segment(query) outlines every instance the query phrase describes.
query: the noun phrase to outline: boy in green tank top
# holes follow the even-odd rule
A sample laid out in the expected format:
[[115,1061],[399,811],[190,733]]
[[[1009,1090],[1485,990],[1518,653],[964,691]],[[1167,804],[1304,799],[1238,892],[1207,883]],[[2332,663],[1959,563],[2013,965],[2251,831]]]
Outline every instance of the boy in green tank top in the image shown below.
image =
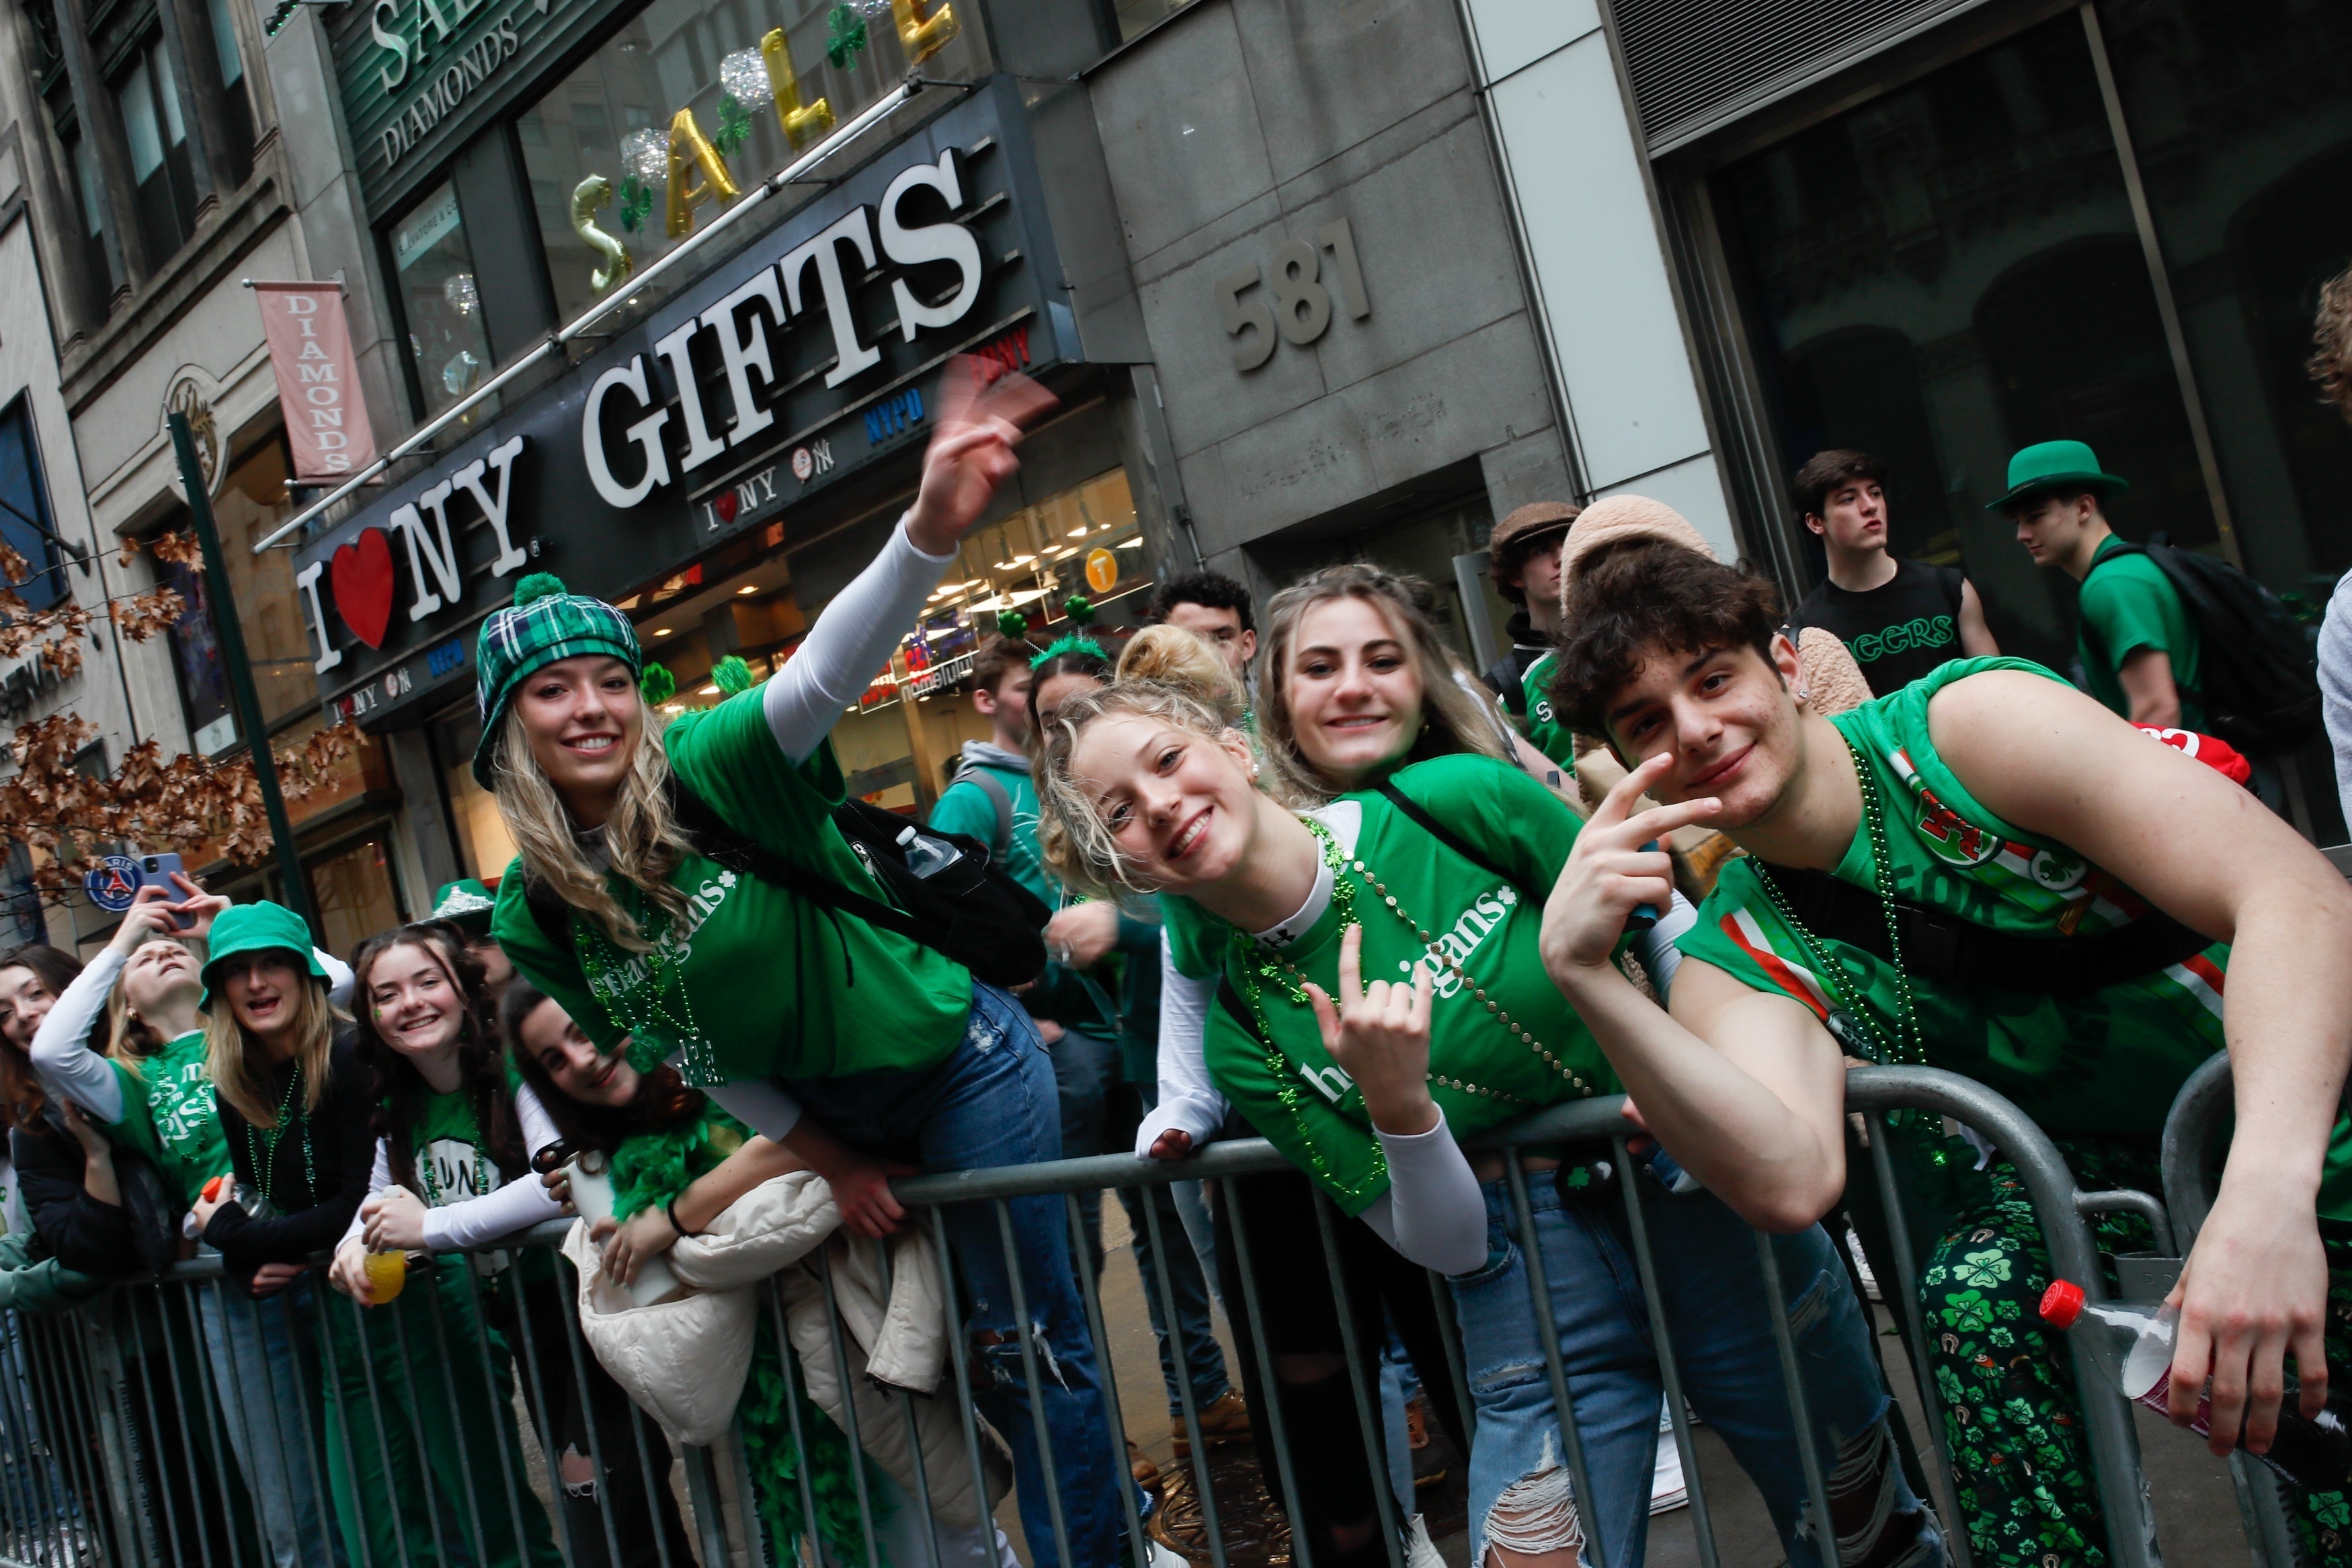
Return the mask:
[[[2227,1042],[2240,1117],[2218,1199],[2173,1295],[2182,1313],[2173,1375],[2175,1419],[2186,1423],[2210,1375],[2213,1448],[2266,1449],[2275,1428],[2282,1354],[2294,1355],[2305,1413],[2316,1413],[2352,1286],[2352,1145],[2336,1118],[2352,1029],[2352,889],[2291,830],[2220,775],[2147,740],[2038,666],[2008,658],[1956,661],[1909,689],[1829,719],[1812,709],[1769,583],[1685,551],[1643,547],[1600,562],[1580,582],[1557,695],[1576,727],[1604,736],[1633,770],[1591,820],[1546,909],[1545,963],[1607,1053],[1648,1125],[1709,1188],[1767,1229],[1811,1221],[1836,1205],[1845,1183],[1843,1076],[1848,1060],[1923,1062],[1978,1078],[2015,1101],[2057,1139],[2082,1186],[2156,1188],[2162,1119],[2187,1073]],[[2015,1172],[1995,1154],[1979,1181],[1960,1159],[1919,1285],[1971,1542],[1979,1563],[2106,1563],[2106,1538],[2063,1347],[2032,1311],[2050,1266]],[[1664,894],[1666,857],[1642,845],[1691,821],[1717,827],[1744,848],[1685,936],[1669,1017],[1623,982],[1606,960],[1625,912]],[[2344,1497],[2304,1498],[2305,1542],[2322,1561],[2352,1562]],[[1937,945],[1886,919],[1886,898],[1958,918],[1961,939]],[[1644,789],[1666,805],[1629,815]]]

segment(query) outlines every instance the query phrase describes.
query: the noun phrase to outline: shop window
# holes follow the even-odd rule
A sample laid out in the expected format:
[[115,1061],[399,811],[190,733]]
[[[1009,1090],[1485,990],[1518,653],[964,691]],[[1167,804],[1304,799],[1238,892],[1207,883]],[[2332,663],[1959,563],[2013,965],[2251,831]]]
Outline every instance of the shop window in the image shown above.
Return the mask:
[[491,357],[481,317],[480,296],[456,193],[446,182],[434,189],[394,227],[390,235],[394,271],[425,417],[432,417],[472,392],[489,372]]
[[[974,0],[895,0],[895,4],[835,5],[829,0],[783,0],[772,6],[739,0],[656,0],[520,118],[520,139],[560,316],[569,319],[714,215],[724,199],[708,193],[716,174],[740,190],[768,176],[896,86],[916,63],[929,78],[969,80],[987,69]],[[776,200],[792,204],[824,188],[808,184]]]
[[35,867],[30,849],[19,841],[9,845],[4,870],[0,870],[0,928],[7,931],[10,944],[48,941],[42,894],[33,881]]
[[380,824],[357,841],[345,842],[322,854],[306,857],[305,866],[328,951],[348,957],[364,938],[399,925],[405,919],[390,862],[392,841],[389,824]]
[[905,647],[911,676],[923,676],[925,686],[950,685],[961,679],[977,647],[994,632],[999,613],[1016,611],[1026,619],[1029,639],[1039,646],[1076,628],[1068,619],[1067,601],[1074,595],[1085,597],[1096,615],[1091,628],[1109,636],[1142,622],[1150,582],[1140,528],[1124,470],[1115,469],[968,534],[958,560]]
[[[228,577],[265,720],[270,724],[318,700],[314,650],[293,582],[291,551],[273,549],[256,554],[247,547],[289,515],[287,459],[282,443],[273,437],[233,465],[214,504]],[[189,612],[168,632],[194,751],[214,756],[238,739],[205,575],[184,567],[164,568],[163,579],[188,601]],[[186,527],[184,513],[165,526]]]
[[1113,0],[1121,43],[1133,38],[1162,20],[1192,4],[1193,0]]
[[139,224],[152,263],[159,264],[179,248],[193,232],[195,200],[192,168],[179,93],[165,50],[159,38],[150,40],[134,53],[132,65],[113,85],[124,128]]
[[205,0],[210,36],[224,86],[223,112],[228,141],[226,152],[234,179],[240,185],[250,176],[255,141],[254,117],[229,0]]
[[486,883],[495,883],[515,857],[515,847],[498,811],[496,798],[475,782],[470,764],[482,726],[471,703],[435,723],[430,733],[434,756],[442,775],[458,854],[466,873]]
[[55,524],[45,485],[28,401],[21,396],[0,415],[0,536],[27,562],[32,573],[15,591],[34,611],[48,609],[68,596],[68,587],[53,536]]
[[2144,7],[2101,5],[2100,16],[2155,226],[2180,308],[2181,323],[2246,565],[2276,589],[2324,603],[2333,580],[2352,565],[2352,430],[2333,406],[2320,401],[2305,370],[2319,285],[2352,264],[2352,99],[2343,89],[2352,68],[2352,37],[2340,12],[2327,6]]
[[2005,517],[1981,510],[2003,487],[2009,453],[2030,443],[2064,437],[2085,440],[2134,486],[2109,507],[2118,530],[2137,539],[2162,529],[2179,544],[2211,547],[2220,534],[2197,468],[2189,426],[2081,20],[2070,12],[1733,164],[1717,176],[1716,194],[1779,435],[1781,480],[1818,449],[1843,445],[1875,451],[1895,467],[1889,507],[1897,550],[1964,562],[2003,647],[2064,668],[2071,658],[2073,584],[2033,568]]
[[[104,241],[107,210],[96,155],[88,137],[77,129],[64,139],[66,154],[72,169],[74,192],[80,219],[75,236],[90,277],[100,281],[107,291],[121,287],[124,282]],[[94,302],[103,311],[104,299]]]

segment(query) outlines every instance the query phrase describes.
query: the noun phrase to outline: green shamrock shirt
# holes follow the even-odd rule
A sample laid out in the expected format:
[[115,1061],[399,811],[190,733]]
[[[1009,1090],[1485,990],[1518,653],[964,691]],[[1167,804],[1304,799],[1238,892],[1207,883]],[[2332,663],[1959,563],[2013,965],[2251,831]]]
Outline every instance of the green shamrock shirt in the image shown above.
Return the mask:
[[503,1185],[502,1176],[489,1155],[469,1095],[463,1089],[426,1096],[410,1141],[418,1180],[429,1207],[444,1207],[484,1196]]
[[[630,1036],[656,1054],[685,1051],[684,1075],[700,1085],[746,1077],[824,1078],[874,1071],[925,1069],[950,1055],[962,1038],[973,981],[965,968],[917,942],[809,904],[786,889],[690,855],[670,879],[690,899],[690,916],[675,927],[656,913],[649,919],[637,890],[616,876],[609,884],[656,942],[653,954],[627,954],[575,915],[569,942],[551,942],[526,904],[522,875],[502,878],[491,933],[516,967],[566,1009],[601,1050],[610,1052]],[[672,768],[730,827],[776,854],[886,903],[890,894],[832,824],[828,811],[845,797],[842,776],[828,741],[797,767],[780,752],[755,687],[713,707],[674,718],[664,739]]]
[[184,1205],[193,1206],[207,1180],[232,1170],[232,1160],[215,1108],[215,1087],[205,1066],[205,1036],[200,1029],[176,1038],[154,1054],[135,1064],[119,1059],[112,1061],[122,1097],[123,1117],[106,1131],[116,1140],[150,1159]]
[[1388,1171],[1356,1085],[1328,1054],[1301,975],[1337,998],[1339,942],[1349,918],[1362,925],[1362,979],[1406,980],[1417,960],[1432,964],[1431,1090],[1455,1137],[1465,1137],[1565,1098],[1617,1092],[1617,1082],[1587,1029],[1550,981],[1538,950],[1543,896],[1553,884],[1577,836],[1579,821],[1556,796],[1510,764],[1468,753],[1417,763],[1394,774],[1390,782],[1489,862],[1484,865],[1436,839],[1377,790],[1343,796],[1308,819],[1325,829],[1326,860],[1338,862],[1331,902],[1287,947],[1275,950],[1181,897],[1163,897],[1164,909],[1185,904],[1191,962],[1215,942],[1222,971],[1265,1038],[1256,1038],[1222,1001],[1209,1012],[1204,1055],[1213,1082],[1265,1135],[1354,1215],[1388,1189]]
[[[1927,1063],[1979,1080],[2019,1104],[2054,1137],[2158,1135],[2181,1082],[2223,1044],[2222,1009],[2230,946],[2218,942],[2181,963],[2076,999],[1911,979]],[[2023,833],[1979,803],[1936,752],[1928,725],[1929,700],[1947,685],[1989,670],[2018,670],[2057,680],[2051,671],[2024,660],[2005,657],[1953,660],[1897,692],[1831,718],[1871,770],[1883,802],[1890,858],[1885,886],[1892,895],[2004,932],[2055,939],[2113,931],[2149,914],[2152,907],[2130,889],[2062,844]],[[1895,1040],[1899,1010],[1895,966],[1849,944],[1803,936],[1780,917],[1751,859],[1730,861],[1694,926],[1676,940],[1680,951],[1726,970],[1754,988],[1789,994],[1826,1021],[1832,1011],[1868,1012],[1885,1039]],[[2352,1217],[2352,1134],[2338,1124],[2326,1163],[2318,1211],[2336,1218]],[[1868,827],[1863,822],[1832,875],[1859,887],[1874,886]]]
[[1526,714],[1521,725],[1529,743],[1571,779],[1575,777],[1574,733],[1558,721],[1548,693],[1557,667],[1557,655],[1549,650],[1534,661],[1522,674],[1521,685]]
[[2202,731],[2207,721],[2201,704],[2194,695],[2200,681],[2201,638],[2177,590],[2158,565],[2143,552],[2109,559],[2124,541],[2111,538],[2095,554],[2092,570],[2084,580],[2079,599],[2078,653],[2092,696],[2112,710],[2128,718],[2130,706],[2117,673],[2129,655],[2145,648],[2166,652],[2180,700],[2179,727]]

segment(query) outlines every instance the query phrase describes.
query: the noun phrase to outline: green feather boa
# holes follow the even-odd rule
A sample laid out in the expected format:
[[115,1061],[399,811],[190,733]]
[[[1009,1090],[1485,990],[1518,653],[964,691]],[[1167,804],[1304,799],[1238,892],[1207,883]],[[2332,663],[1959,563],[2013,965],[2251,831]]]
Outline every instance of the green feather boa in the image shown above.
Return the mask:
[[[754,1353],[736,1416],[762,1520],[770,1534],[772,1560],[788,1561],[798,1554],[788,1546],[805,1531],[798,1454],[785,1405],[787,1390],[772,1315],[763,1312],[759,1319]],[[717,1166],[745,1131],[714,1104],[699,1116],[677,1127],[631,1135],[611,1157],[615,1217],[624,1220],[674,1200],[695,1179]],[[816,1531],[837,1561],[860,1568],[887,1568],[887,1563],[866,1564],[851,1448],[845,1433],[795,1385],[790,1392],[799,1407],[801,1428],[812,1453],[807,1479],[817,1507]],[[866,1458],[869,1478],[879,1475]]]

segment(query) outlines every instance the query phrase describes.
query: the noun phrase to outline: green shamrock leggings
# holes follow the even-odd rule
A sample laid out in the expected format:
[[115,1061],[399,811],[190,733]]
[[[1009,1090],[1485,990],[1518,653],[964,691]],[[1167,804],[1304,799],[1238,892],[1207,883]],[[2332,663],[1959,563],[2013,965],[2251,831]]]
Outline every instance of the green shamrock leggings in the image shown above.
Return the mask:
[[[2042,1323],[2037,1306],[2051,1280],[2049,1260],[2024,1186],[2012,1167],[1996,1156],[1983,1174],[1988,1186],[1948,1228],[1930,1252],[1919,1280],[1931,1367],[1945,1409],[1946,1434],[1955,1465],[1958,1499],[1976,1562],[1990,1568],[2102,1568],[2111,1560],[2063,1334]],[[2060,1145],[2079,1188],[2161,1190],[2155,1148],[2134,1141],[2079,1139]],[[2352,1500],[2343,1493],[2296,1494],[2306,1562],[2352,1568]],[[2326,1340],[2330,1363],[2345,1365],[2352,1350],[2352,1222],[2320,1221],[2331,1273]],[[2105,1213],[2095,1221],[2102,1253],[2152,1250],[2152,1234],[2138,1216]]]

